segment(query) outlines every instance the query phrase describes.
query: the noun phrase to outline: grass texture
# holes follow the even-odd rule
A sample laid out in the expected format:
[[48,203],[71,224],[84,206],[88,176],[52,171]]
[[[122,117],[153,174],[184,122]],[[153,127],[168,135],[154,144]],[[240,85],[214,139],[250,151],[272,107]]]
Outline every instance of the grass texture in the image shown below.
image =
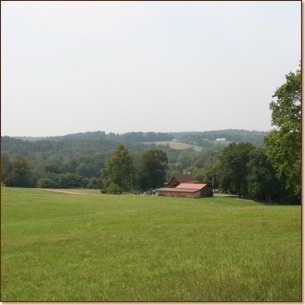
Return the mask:
[[210,198],[193,199],[135,195],[69,194],[48,192],[43,190],[3,188],[1,190],[1,249],[2,253],[1,270],[2,283],[1,301],[276,301],[301,301],[301,206],[268,205],[248,200],[217,196]]

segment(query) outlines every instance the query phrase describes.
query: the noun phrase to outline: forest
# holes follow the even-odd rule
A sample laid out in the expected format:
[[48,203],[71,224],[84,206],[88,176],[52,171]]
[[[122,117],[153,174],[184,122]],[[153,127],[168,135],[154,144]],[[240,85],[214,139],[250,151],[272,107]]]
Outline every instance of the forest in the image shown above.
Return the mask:
[[[204,179],[204,168],[215,161],[222,149],[231,142],[227,141],[220,143],[214,142],[218,138],[226,138],[236,142],[249,137],[249,140],[257,145],[261,145],[263,137],[268,132],[260,132],[241,130],[225,130],[221,131],[192,132],[169,134],[171,133],[160,133],[148,132],[150,133],[136,132],[121,134],[107,133],[100,131],[72,134],[64,136],[45,138],[17,138],[5,136],[1,138],[2,148],[2,162],[3,166],[18,156],[23,156],[28,163],[32,173],[31,186],[46,187],[68,187],[66,181],[63,185],[54,182],[55,177],[57,177],[69,174],[78,183],[73,182],[70,187],[97,187],[97,181],[101,182],[101,170],[104,166],[106,159],[110,157],[116,147],[120,144],[124,144],[131,154],[135,167],[139,167],[141,156],[144,152],[153,149],[161,149],[167,154],[168,165],[165,180],[175,174],[185,172],[191,172],[200,180]],[[172,141],[182,141],[182,143],[200,144],[200,141],[209,143],[208,147],[202,147],[201,152],[196,152],[191,148],[184,150],[179,150],[170,148],[167,142],[164,145],[151,142]],[[53,181],[51,184],[45,184],[41,181]],[[95,181],[95,184],[88,183],[88,180]],[[2,181],[4,182],[7,177],[3,176]]]
[[[150,132],[131,132],[123,134],[107,133],[100,131],[72,134],[63,136],[39,138],[31,137],[1,137],[1,177],[3,185],[15,187],[62,188],[96,188],[108,193],[135,192],[150,191],[160,186],[174,175],[189,172],[200,182],[209,184],[223,192],[255,199],[285,203],[300,203],[301,193],[301,70],[286,75],[286,83],[277,89],[272,97],[277,99],[269,104],[272,111],[272,125],[276,128],[269,132],[265,132],[230,129],[226,130],[195,132],[160,133]],[[187,149],[175,149],[170,146],[172,142],[185,143],[199,147],[199,152],[191,146]]]

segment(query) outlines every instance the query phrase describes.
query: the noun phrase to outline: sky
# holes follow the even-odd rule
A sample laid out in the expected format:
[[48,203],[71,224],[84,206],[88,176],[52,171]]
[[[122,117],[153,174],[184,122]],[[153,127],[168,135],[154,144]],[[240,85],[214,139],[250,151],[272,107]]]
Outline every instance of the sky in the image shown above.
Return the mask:
[[275,90],[285,82],[285,75],[298,69],[301,58],[301,1],[245,1],[212,2],[198,1],[169,2],[55,1],[1,1],[1,136],[52,136],[93,131],[121,133],[136,131],[168,132],[237,129],[268,131],[272,129],[269,105]]

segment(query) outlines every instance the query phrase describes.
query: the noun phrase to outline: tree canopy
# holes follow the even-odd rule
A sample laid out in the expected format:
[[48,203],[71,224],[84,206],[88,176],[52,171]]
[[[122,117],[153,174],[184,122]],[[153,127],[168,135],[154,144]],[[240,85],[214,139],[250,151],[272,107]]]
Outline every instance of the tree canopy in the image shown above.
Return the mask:
[[248,187],[246,179],[248,173],[247,169],[247,165],[250,160],[250,153],[256,148],[250,143],[242,142],[237,144],[236,142],[232,143],[224,149],[220,157],[220,163],[218,177],[221,189],[225,192],[235,193],[239,195],[239,197],[244,196],[248,194]]
[[128,149],[122,144],[119,144],[115,149],[111,157],[107,159],[105,163],[105,167],[101,170],[104,181],[105,190],[107,191],[107,188],[118,190],[117,186],[123,191],[127,191],[131,190],[132,186],[132,168],[133,170],[132,162],[132,158]]
[[272,98],[277,98],[269,104],[272,111],[272,124],[275,128],[264,138],[264,145],[266,149],[266,152],[277,172],[275,176],[284,182],[286,189],[292,194],[290,200],[300,200],[301,192],[301,70],[297,70],[296,73],[291,72],[286,75],[286,82],[276,90]]
[[9,162],[9,160],[7,157],[3,157],[6,163],[5,167],[6,169],[10,168],[10,171],[5,173],[5,179],[4,181],[5,185],[13,187],[31,187],[32,185],[32,172],[29,165],[28,160],[24,157],[18,154],[12,162]]
[[139,169],[139,180],[140,188],[143,190],[151,189],[162,186],[166,178],[166,171],[168,168],[168,160],[167,156],[165,152],[159,149],[152,149],[145,152],[142,156],[141,161]]

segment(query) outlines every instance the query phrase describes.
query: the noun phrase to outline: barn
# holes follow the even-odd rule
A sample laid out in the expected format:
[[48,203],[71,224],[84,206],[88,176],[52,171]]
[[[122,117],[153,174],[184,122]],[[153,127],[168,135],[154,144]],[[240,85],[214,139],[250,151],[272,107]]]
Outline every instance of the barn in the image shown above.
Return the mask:
[[169,182],[164,183],[164,187],[173,188],[174,188],[180,184],[183,183],[198,183],[198,181],[195,181],[194,177],[191,174],[187,173],[186,174],[173,176],[170,180]]
[[192,183],[182,183],[180,184],[174,188],[167,187],[156,189],[156,195],[163,196],[185,197],[190,198],[194,198],[209,197],[213,196],[213,191],[212,187],[206,184]]

